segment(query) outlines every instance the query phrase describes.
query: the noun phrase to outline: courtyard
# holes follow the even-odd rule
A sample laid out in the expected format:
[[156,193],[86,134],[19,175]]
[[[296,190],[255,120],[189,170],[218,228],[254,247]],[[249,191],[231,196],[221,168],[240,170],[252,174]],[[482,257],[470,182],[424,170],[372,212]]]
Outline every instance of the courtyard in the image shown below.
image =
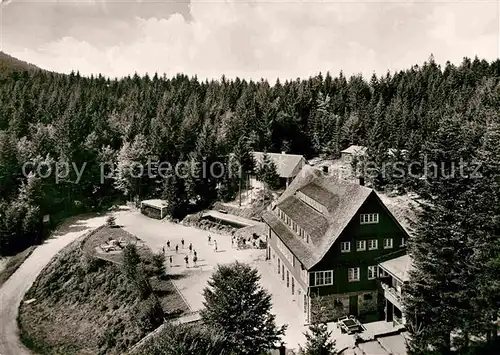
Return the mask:
[[[256,268],[260,273],[262,286],[271,293],[273,301],[273,312],[276,316],[277,325],[287,324],[288,326],[283,340],[288,348],[297,348],[299,344],[303,345],[305,340],[304,332],[308,329],[303,323],[300,309],[293,299],[289,290],[283,287],[281,279],[274,273],[269,261],[265,261],[265,249],[249,249],[239,250],[231,244],[231,236],[218,234],[165,221],[151,219],[134,210],[122,210],[116,213],[117,224],[141,239],[155,252],[165,249],[167,272],[192,312],[197,312],[203,308],[203,290],[217,265],[229,263],[236,261],[247,263]],[[354,341],[352,336],[341,333],[333,322],[329,327],[333,332],[332,336],[337,340],[337,350],[353,345]],[[193,261],[194,251],[196,251],[198,260],[195,267]],[[186,254],[188,258],[188,265],[184,262]],[[192,243],[193,253],[188,247]],[[167,247],[167,241],[170,241],[170,248]],[[215,240],[218,244],[215,252]],[[172,264],[170,265],[170,256],[172,256]],[[174,250],[177,244],[179,251]],[[207,242],[210,234],[211,242]],[[184,247],[181,246],[184,239]]]

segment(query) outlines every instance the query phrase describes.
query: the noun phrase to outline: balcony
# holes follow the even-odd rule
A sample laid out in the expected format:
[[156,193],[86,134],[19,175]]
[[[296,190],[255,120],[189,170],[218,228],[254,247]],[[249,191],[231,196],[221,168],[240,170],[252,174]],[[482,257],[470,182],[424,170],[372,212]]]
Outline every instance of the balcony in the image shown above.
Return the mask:
[[402,306],[401,293],[399,292],[394,288],[390,286],[383,282],[381,282],[381,286],[384,291],[384,297],[390,302],[394,305],[401,310]]

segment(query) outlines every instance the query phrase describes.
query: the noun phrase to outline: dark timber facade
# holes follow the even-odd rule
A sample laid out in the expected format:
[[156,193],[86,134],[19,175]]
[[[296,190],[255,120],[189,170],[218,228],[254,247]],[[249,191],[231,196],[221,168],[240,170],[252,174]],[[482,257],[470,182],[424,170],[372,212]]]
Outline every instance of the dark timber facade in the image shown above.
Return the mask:
[[348,314],[359,316],[370,314],[377,316],[379,309],[378,262],[379,258],[389,259],[393,255],[404,255],[407,234],[401,226],[372,189],[355,184],[341,183],[331,177],[324,176],[319,170],[306,166],[281,197],[270,211],[265,212],[263,217],[268,227],[268,257],[280,279],[293,296],[303,315],[305,323],[311,322],[320,314],[329,321]]

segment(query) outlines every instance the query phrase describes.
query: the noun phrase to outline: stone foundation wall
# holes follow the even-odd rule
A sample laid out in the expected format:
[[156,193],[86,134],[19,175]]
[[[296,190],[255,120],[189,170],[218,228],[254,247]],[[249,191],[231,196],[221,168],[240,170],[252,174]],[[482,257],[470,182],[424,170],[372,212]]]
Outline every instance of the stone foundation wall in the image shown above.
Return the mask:
[[[322,321],[320,322],[327,321],[325,322],[335,321],[340,317],[345,316],[349,314],[349,297],[356,295],[358,296],[358,315],[377,312],[378,307],[378,303],[377,299],[378,295],[378,291],[366,291],[355,294],[335,294],[320,296],[312,296],[310,301],[311,305],[311,322]],[[365,295],[369,295],[367,300],[365,299]]]
[[340,317],[349,314],[349,297],[347,296],[332,294],[333,295],[316,296],[312,296],[310,301],[311,307],[311,323],[319,321],[322,322],[328,322],[336,320]]
[[[377,312],[378,308],[378,300],[377,302],[378,292],[376,291],[371,291],[369,292],[364,292],[358,296],[358,309],[360,316],[361,314],[372,313]],[[365,295],[370,295],[372,299],[365,299]]]

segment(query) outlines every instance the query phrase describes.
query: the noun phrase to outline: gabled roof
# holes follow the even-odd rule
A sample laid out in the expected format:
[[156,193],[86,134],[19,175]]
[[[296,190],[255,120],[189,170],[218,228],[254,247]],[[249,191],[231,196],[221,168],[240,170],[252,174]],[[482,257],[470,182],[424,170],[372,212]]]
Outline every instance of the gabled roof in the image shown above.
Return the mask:
[[[301,161],[306,159],[301,155],[286,154],[274,153],[266,153],[269,157],[275,164],[278,175],[283,178],[287,178],[294,177],[294,170]],[[251,152],[252,155],[256,164],[261,164],[263,160],[264,152]]]
[[356,145],[352,145],[346,149],[342,150],[341,153],[354,154],[365,154],[367,150],[367,147],[363,146]]
[[[341,182],[333,176],[324,176],[322,172],[310,166],[305,166],[297,176],[288,188],[278,200],[276,206],[286,212],[292,210],[294,217],[288,216],[293,220],[303,229],[310,228],[311,241],[307,243],[294,234],[285,223],[270,212],[263,213],[263,218],[281,239],[280,231],[288,230],[286,240],[282,240],[299,259],[305,268],[309,269],[320,262],[369,196],[374,193],[372,189],[356,184]],[[321,196],[322,202],[318,201],[327,207],[327,213],[323,214],[304,203],[296,195],[297,190],[309,196]],[[318,224],[313,228],[313,221]]]

